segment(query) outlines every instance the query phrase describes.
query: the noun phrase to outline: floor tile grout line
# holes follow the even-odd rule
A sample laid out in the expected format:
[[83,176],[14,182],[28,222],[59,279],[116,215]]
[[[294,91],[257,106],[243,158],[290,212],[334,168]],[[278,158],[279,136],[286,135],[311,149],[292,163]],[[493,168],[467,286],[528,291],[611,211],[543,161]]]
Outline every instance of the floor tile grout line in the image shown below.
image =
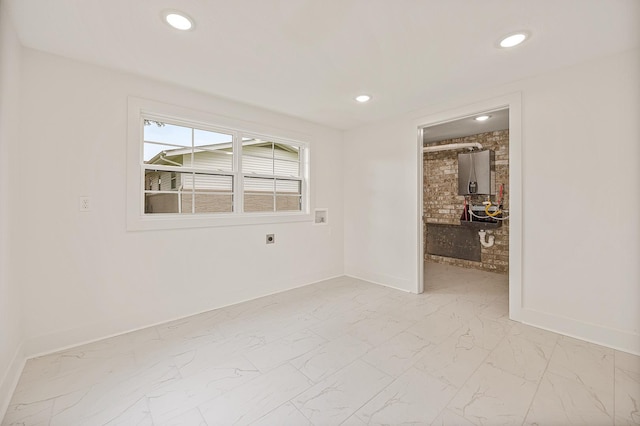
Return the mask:
[[612,411],[613,409],[612,416],[613,423],[615,426],[616,420],[616,388],[617,366],[617,361],[616,352],[614,349],[613,354],[613,393],[612,391],[613,398]]
[[303,415],[303,417],[307,419],[312,425],[313,423],[310,418],[306,415],[298,408],[294,400],[301,395],[306,392],[310,389],[329,377],[341,370],[339,370],[317,382],[308,377],[308,376],[298,369],[293,365],[292,365],[289,360],[288,364],[290,365],[311,382],[311,384],[306,388],[288,400],[287,402],[291,403],[292,406]]
[[[54,409],[55,399],[54,399],[51,404],[50,408],[49,409],[49,413],[47,423],[47,425],[50,425],[52,420],[53,420],[53,413]],[[0,419],[3,423],[4,419]]]
[[453,331],[446,335],[440,340],[442,341],[437,342],[427,339],[421,336],[414,332],[410,331],[409,332],[407,328],[407,332],[417,337],[422,338],[429,341],[435,345],[433,346],[438,346],[445,341],[455,334],[455,333],[463,328],[466,324],[467,323],[463,323],[463,324],[453,330]]
[[[254,424],[272,413],[287,404],[291,404],[298,412],[297,408],[290,399],[285,401],[279,405],[270,410],[258,418],[253,421],[249,423],[249,426]],[[303,415],[303,417],[305,417],[306,418],[307,417]]]
[[[354,360],[330,375],[325,377],[308,388],[296,395],[296,397],[305,392],[312,387],[320,383],[337,374],[341,371],[347,368],[355,363],[359,361],[375,369],[384,375],[392,379],[388,385],[383,387],[383,388],[354,411],[345,419],[345,421],[354,414],[367,403],[385,389],[392,383],[397,379],[391,375],[387,373],[380,370],[374,366],[360,358],[370,351],[366,351],[362,356],[355,359]],[[306,418],[313,424],[312,420],[305,415],[305,419]],[[291,401],[293,405],[297,407],[293,401]]]
[[[398,375],[394,375],[391,373],[386,372],[382,370],[371,362],[363,358],[368,354],[373,351],[379,347],[375,347],[363,354],[359,359],[372,367],[377,369],[377,370],[390,376],[396,378],[406,373],[410,369],[416,365],[429,351],[421,356],[417,359],[416,359],[407,366],[403,368]],[[429,347],[431,351],[437,346],[435,344],[432,349],[429,341],[429,344],[417,352],[421,352]]]
[[556,337],[555,343],[548,360],[546,364],[543,372],[540,376],[534,393],[527,409],[523,418],[521,425],[524,426],[525,423],[529,415],[534,402],[538,394],[542,382],[547,374],[548,369],[552,359],[556,351],[558,344],[558,340]]
[[205,418],[202,412],[202,411],[199,406],[196,406],[195,408],[199,414],[202,420],[205,424],[205,426],[209,426],[208,423]]
[[[444,410],[448,409],[451,403],[460,393],[468,382],[483,365],[486,364],[487,359],[489,358],[495,349],[490,351],[489,350],[487,354],[475,369],[468,375],[466,379],[458,388],[457,392],[452,396],[438,415],[440,415]],[[496,349],[502,341],[507,338],[507,334],[500,339],[500,340],[496,346]],[[460,416],[468,420],[464,415]]]
[[[357,415],[358,411],[368,404],[371,401],[384,391],[395,382],[397,381],[400,376],[395,377],[383,372],[382,373],[384,374],[392,379],[390,382],[362,404],[358,407],[348,416],[339,424],[345,423],[343,422],[347,420],[351,417],[355,415],[358,419],[363,420]],[[362,359],[361,361],[366,363],[368,365],[372,366]],[[379,369],[374,366],[372,367],[381,372]]]
[[297,355],[292,358],[282,361],[278,364],[264,371],[262,371],[247,357],[245,352],[242,352],[241,356],[242,356],[262,374],[265,374],[295,359],[305,355],[311,352],[321,346],[331,341],[316,333],[312,330],[308,328],[304,328],[267,344],[254,349],[248,352],[249,353],[256,350],[261,349],[270,344],[274,343],[298,333],[306,331],[323,340],[323,342],[302,353]]
[[[292,407],[296,410],[296,412],[300,413],[301,416],[309,421],[310,424],[313,425],[312,421],[305,415],[302,412],[290,399],[287,403],[290,403]],[[307,391],[309,389],[308,387]],[[300,395],[299,393],[298,396]]]
[[350,336],[352,337],[363,342],[368,344],[372,346],[372,348],[367,351],[367,353],[387,343],[391,340],[407,330],[415,324],[412,324],[402,329],[398,332],[392,336],[382,341],[378,344],[374,345],[368,341],[363,340],[355,336]]

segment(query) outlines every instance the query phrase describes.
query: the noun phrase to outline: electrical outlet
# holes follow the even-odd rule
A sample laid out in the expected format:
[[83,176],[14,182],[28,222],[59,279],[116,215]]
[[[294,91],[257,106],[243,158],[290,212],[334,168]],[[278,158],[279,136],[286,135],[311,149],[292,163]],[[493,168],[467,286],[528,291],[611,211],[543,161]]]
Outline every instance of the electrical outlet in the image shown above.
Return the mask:
[[266,244],[274,244],[275,242],[275,234],[267,234],[266,237]]
[[87,212],[90,211],[90,198],[85,196],[81,196],[79,199],[79,210],[83,212]]

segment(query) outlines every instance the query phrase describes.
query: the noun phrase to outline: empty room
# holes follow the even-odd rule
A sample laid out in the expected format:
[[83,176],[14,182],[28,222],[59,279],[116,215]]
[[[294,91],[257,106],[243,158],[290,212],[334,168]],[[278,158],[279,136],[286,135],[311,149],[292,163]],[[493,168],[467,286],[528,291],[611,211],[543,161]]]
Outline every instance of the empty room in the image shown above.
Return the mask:
[[415,0],[399,1],[368,0],[0,0],[0,422],[1,426],[144,425],[454,425],[640,425],[640,2],[636,0]]

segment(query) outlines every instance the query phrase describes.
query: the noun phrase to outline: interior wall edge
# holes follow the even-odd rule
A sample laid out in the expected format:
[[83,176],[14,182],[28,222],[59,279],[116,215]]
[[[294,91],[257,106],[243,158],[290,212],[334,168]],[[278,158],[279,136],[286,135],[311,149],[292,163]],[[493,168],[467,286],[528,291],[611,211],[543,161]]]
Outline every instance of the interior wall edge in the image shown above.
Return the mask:
[[14,151],[16,141],[20,140],[19,121],[19,104],[22,88],[22,55],[23,49],[13,24],[9,16],[7,5],[5,1],[0,0],[0,420],[3,418],[24,366],[25,360],[22,342],[24,335],[23,319],[24,313],[24,303],[21,286],[15,277],[17,273],[13,260],[13,241],[19,231],[15,225],[15,214],[10,207],[13,203],[15,191],[13,187],[14,177],[11,172],[13,162],[11,157]]
[[20,377],[27,361],[23,348],[23,343],[16,348],[16,349],[13,359],[6,370],[2,379],[0,382],[0,419],[4,418],[12,397],[17,386]]
[[370,273],[366,271],[351,267],[345,267],[345,276],[365,281],[374,284],[390,288],[408,293],[415,293],[417,292],[408,290],[409,288],[413,288],[411,281],[406,279],[389,275]]

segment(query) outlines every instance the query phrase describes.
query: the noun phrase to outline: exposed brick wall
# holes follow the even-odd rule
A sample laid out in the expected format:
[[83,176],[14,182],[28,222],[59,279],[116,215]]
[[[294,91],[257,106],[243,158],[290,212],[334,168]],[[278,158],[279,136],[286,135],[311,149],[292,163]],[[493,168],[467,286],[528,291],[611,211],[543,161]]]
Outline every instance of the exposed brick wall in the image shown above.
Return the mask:
[[[462,150],[452,150],[424,154],[424,214],[426,223],[442,223],[459,225],[464,203],[464,196],[458,196],[457,154]],[[476,262],[440,256],[425,254],[425,260],[494,272],[508,273],[508,250],[509,224],[507,219],[501,227],[491,230],[495,238],[495,245],[489,248],[481,247],[481,262]],[[509,134],[508,130],[501,130],[438,142],[438,144],[443,144],[477,142],[481,143],[485,149],[495,150],[496,193],[500,184],[504,184],[504,200],[503,205],[505,209],[509,209],[509,157],[508,146]],[[480,204],[487,196],[473,196],[471,201],[475,204]],[[492,197],[493,202],[497,201],[497,195]],[[427,232],[425,227],[425,242]]]
[[[245,193],[244,197],[244,212],[256,212],[273,211],[273,198],[272,194],[265,195],[255,194],[249,194]],[[295,196],[276,195],[276,211],[300,211],[300,198]]]
[[[233,198],[231,194],[227,195],[223,194],[195,194],[195,213],[228,213],[232,212]],[[192,208],[192,194],[188,192],[182,194],[182,205],[185,212],[191,212]]]
[[[233,207],[233,196],[219,193],[213,194],[202,194],[196,194],[195,209],[196,213],[219,213],[232,212]],[[151,194],[146,196],[146,200],[145,213],[177,213],[179,209],[178,204],[178,194],[163,194]],[[266,212],[273,211],[273,194],[261,195],[263,194],[245,194],[244,203],[244,212]],[[276,211],[300,211],[300,196],[280,195],[276,194]],[[192,195],[189,191],[182,193],[182,200],[183,212],[187,213],[191,213],[192,199]]]

